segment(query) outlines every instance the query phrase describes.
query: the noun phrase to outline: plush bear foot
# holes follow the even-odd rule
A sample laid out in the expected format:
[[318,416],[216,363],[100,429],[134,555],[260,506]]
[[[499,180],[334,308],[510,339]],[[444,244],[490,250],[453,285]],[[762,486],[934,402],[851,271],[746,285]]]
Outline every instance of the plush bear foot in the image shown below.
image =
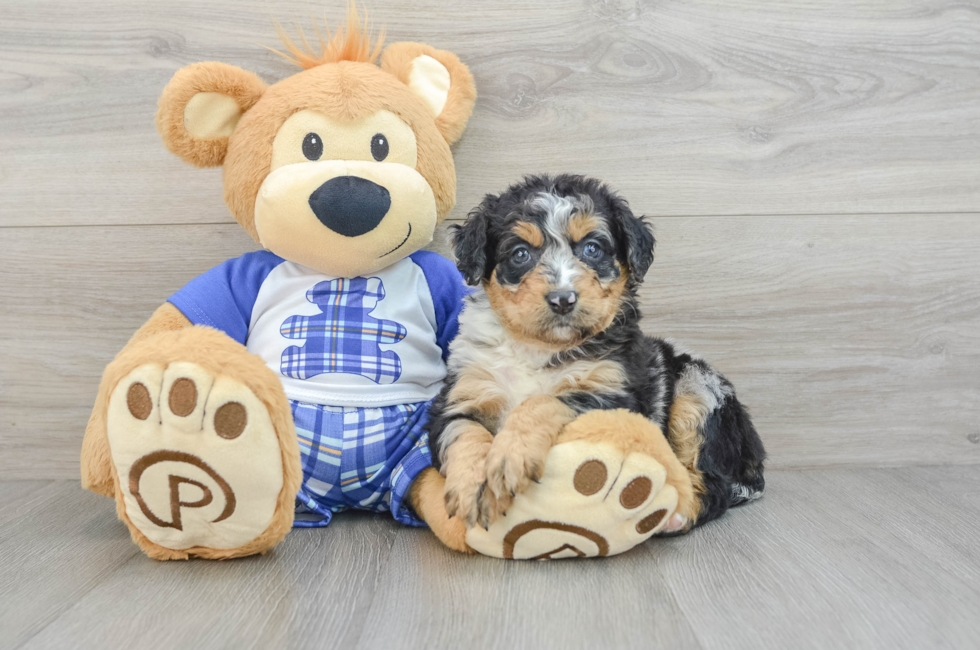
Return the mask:
[[292,522],[292,494],[285,500],[280,494],[284,486],[284,453],[269,411],[248,386],[228,376],[210,372],[195,363],[175,362],[164,365],[150,363],[136,367],[115,386],[107,408],[107,434],[117,482],[116,498],[119,515],[129,526],[132,536],[149,556],[159,559],[185,559],[192,556],[222,559],[263,552],[282,539]]
[[481,554],[511,559],[550,559],[614,555],[628,550],[663,529],[678,507],[678,491],[667,483],[667,469],[654,458],[642,453],[625,453],[615,445],[580,440],[555,445],[548,454],[543,477],[516,498],[506,514],[495,521],[487,530],[476,526],[468,531],[466,542]]

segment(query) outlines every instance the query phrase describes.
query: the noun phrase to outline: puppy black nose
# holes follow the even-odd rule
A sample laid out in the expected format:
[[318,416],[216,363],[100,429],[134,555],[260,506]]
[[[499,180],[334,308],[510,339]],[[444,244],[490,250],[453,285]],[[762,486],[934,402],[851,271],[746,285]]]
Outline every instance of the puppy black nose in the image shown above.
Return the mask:
[[577,293],[573,291],[553,291],[546,294],[546,299],[552,311],[557,314],[561,315],[565,315],[574,310],[577,299]]
[[309,205],[320,222],[328,228],[339,234],[350,237],[362,235],[376,228],[386,215],[391,205],[390,193],[385,188],[366,179],[355,176],[344,176],[331,179],[320,186],[309,196]]

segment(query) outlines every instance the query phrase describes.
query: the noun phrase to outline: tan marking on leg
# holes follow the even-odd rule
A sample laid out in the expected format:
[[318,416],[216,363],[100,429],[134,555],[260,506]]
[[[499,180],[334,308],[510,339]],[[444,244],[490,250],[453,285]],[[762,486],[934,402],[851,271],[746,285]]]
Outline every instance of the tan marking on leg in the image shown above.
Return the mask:
[[495,422],[506,407],[508,397],[500,386],[496,377],[486,369],[471,365],[461,369],[453,386],[448,395],[449,406],[446,414],[478,414],[487,422]]
[[468,546],[465,541],[467,529],[462,519],[458,517],[450,517],[446,509],[445,488],[446,480],[433,468],[428,468],[422,471],[412,485],[409,492],[409,503],[419,517],[423,519],[440,541],[453,550],[466,553],[474,553],[473,549]]
[[529,222],[519,221],[513,226],[512,231],[514,234],[533,246],[540,248],[544,242],[543,234],[538,226]]
[[672,447],[678,459],[687,469],[691,476],[691,480],[696,494],[700,496],[706,493],[706,489],[701,472],[697,468],[698,460],[703,441],[700,431],[708,415],[708,408],[703,401],[692,395],[681,395],[676,397],[671,407],[668,428],[668,433]]
[[567,231],[572,241],[577,243],[601,227],[602,223],[598,218],[591,214],[585,213],[578,213],[569,220]]
[[579,440],[615,445],[624,455],[634,452],[647,454],[662,464],[667,472],[667,482],[678,491],[678,511],[693,522],[700,507],[700,501],[694,493],[691,475],[677,457],[659,427],[642,416],[622,409],[591,411],[580,416],[566,426],[557,440],[557,444]]
[[455,440],[447,450],[447,458],[443,468],[446,477],[444,502],[446,511],[451,518],[457,516],[470,527],[476,524],[479,517],[480,499],[481,493],[485,491],[486,475],[486,460],[494,437],[481,425],[472,421],[460,421],[460,426],[466,429],[457,435]]
[[486,474],[489,490],[497,500],[497,507],[490,510],[489,524],[508,507],[514,496],[523,492],[532,480],[537,481],[543,474],[547,455],[565,424],[575,419],[575,412],[555,397],[548,395],[538,395],[528,399],[510,412],[502,428],[494,438],[486,463]]

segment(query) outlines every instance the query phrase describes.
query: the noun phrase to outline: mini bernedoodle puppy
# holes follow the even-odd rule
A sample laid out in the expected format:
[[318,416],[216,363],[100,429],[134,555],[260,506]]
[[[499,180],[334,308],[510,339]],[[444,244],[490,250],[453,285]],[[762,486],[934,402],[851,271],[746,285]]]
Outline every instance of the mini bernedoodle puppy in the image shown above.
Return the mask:
[[704,361],[672,343],[642,334],[636,292],[653,260],[655,239],[645,220],[634,216],[625,201],[598,180],[575,175],[531,176],[499,195],[488,195],[454,234],[455,257],[468,283],[483,288],[468,297],[450,353],[446,385],[432,404],[428,426],[434,465],[446,478],[446,500],[449,516],[461,516],[469,526],[489,526],[530,483],[543,475],[545,458],[565,424],[591,410],[625,409],[642,415],[658,427],[689,474],[694,491],[688,506],[679,509],[660,533],[678,533],[721,516],[728,509],[763,495],[763,445],[731,383]]

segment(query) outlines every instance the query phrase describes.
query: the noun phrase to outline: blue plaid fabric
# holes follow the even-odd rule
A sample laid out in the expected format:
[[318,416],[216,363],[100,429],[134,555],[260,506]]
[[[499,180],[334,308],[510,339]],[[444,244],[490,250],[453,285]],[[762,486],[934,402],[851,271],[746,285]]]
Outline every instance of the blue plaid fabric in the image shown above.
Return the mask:
[[323,313],[313,316],[292,316],[284,321],[279,331],[288,339],[306,339],[306,345],[286,347],[281,358],[281,372],[285,376],[304,380],[325,373],[345,373],[361,375],[379,384],[392,384],[402,375],[401,361],[395,351],[381,351],[379,344],[396,344],[407,336],[407,329],[395,321],[374,318],[369,314],[385,296],[385,289],[379,277],[349,279],[343,278],[318,283],[306,293],[307,300],[317,305]]
[[296,500],[295,527],[320,527],[328,525],[333,513],[352,508],[381,512],[390,511],[396,520],[405,524],[419,526],[426,525],[410,509],[407,500],[408,491],[419,472],[432,465],[427,436],[423,429],[428,417],[429,402],[373,408],[340,407],[290,402],[301,452],[304,481]]

